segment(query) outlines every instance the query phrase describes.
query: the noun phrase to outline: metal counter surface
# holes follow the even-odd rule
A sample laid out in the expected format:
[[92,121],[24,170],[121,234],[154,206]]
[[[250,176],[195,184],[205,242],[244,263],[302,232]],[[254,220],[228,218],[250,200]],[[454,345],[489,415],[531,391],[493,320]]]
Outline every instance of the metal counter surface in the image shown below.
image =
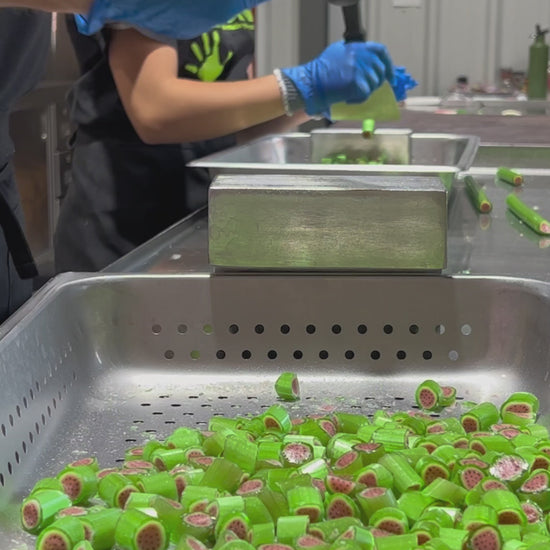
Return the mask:
[[[542,212],[550,212],[550,169],[542,170],[524,169],[525,183],[523,188],[517,189],[507,184],[495,181],[495,168],[473,168],[468,172],[485,185],[488,194],[493,203],[493,211],[486,215],[478,214],[472,207],[461,181],[457,183],[450,199],[448,242],[448,265],[444,275],[492,275],[530,278],[543,281],[550,281],[550,238],[540,237],[506,210],[505,199],[509,192],[520,192],[523,200],[532,206],[539,206]],[[207,252],[208,234],[207,211],[203,209],[179,223],[109,267],[105,272],[152,273],[213,273],[213,268],[209,265]]]

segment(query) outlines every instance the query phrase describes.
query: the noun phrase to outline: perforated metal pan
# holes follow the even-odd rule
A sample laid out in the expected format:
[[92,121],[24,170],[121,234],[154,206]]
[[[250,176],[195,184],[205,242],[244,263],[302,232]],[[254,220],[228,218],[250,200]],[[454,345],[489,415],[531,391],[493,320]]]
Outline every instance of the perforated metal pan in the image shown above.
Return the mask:
[[457,386],[461,398],[499,402],[512,390],[526,390],[538,393],[543,412],[549,409],[550,325],[550,285],[534,281],[494,278],[242,275],[204,276],[124,276],[55,279],[0,330],[0,545],[3,549],[32,547],[32,540],[18,529],[17,503],[39,478],[54,474],[67,462],[93,453],[106,468],[122,460],[124,450],[153,436],[163,438],[179,425],[204,427],[211,416],[257,413],[275,401],[273,382],[282,370],[294,370],[301,378],[303,399],[290,409],[293,416],[332,408],[371,414],[377,409],[408,410],[413,406],[414,387],[427,376]]

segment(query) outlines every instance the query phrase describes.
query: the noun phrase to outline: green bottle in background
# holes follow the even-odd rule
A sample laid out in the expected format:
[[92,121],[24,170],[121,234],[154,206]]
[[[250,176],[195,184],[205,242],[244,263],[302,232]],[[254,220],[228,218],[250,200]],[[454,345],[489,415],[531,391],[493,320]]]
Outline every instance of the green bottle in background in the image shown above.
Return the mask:
[[530,46],[529,55],[528,82],[528,99],[546,99],[548,92],[548,71],[549,47],[545,41],[545,35],[548,31],[548,29],[542,31],[540,25],[536,25],[536,33],[534,43]]

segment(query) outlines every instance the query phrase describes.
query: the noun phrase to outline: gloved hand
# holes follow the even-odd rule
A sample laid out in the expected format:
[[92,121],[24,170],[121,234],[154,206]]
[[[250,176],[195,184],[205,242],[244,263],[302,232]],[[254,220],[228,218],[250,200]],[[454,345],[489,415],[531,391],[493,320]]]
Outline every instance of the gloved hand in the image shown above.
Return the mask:
[[89,35],[98,32],[107,23],[112,22],[125,23],[137,28],[162,36],[177,39],[187,39],[194,38],[209,30],[214,26],[225,23],[246,9],[249,9],[267,0],[94,0],[90,13],[86,16],[77,16],[76,21],[80,32]]
[[332,44],[314,60],[306,64],[281,70],[296,86],[305,103],[305,111],[310,115],[318,115],[329,111],[331,105],[340,102],[361,103],[367,99],[386,79],[392,82],[394,78],[394,72],[392,62],[388,52],[384,45],[372,42],[357,42],[345,43],[341,41]]
[[418,85],[418,82],[407,72],[405,67],[394,67],[394,78],[391,82],[392,88],[396,97],[397,101],[402,101],[406,99],[408,90],[412,89]]

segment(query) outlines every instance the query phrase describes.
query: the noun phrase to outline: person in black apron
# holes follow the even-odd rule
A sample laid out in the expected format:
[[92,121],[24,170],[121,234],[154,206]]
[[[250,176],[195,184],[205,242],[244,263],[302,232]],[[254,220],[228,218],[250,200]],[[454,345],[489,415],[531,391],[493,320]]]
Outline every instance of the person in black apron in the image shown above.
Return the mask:
[[[187,215],[206,204],[210,178],[207,171],[187,168],[186,164],[192,160],[234,145],[236,137],[230,136],[202,142],[168,145],[146,145],[137,135],[122,105],[108,62],[108,51],[111,30],[106,29],[94,37],[87,37],[76,32],[73,19],[69,17],[67,22],[83,74],[70,93],[71,117],[78,127],[73,139],[72,176],[68,191],[63,201],[54,241],[56,271],[95,271],[103,268]],[[193,40],[176,41],[180,77],[205,81],[228,80],[245,80],[254,54],[254,24],[252,12],[247,10],[225,25],[219,26]]]
[[49,14],[23,9],[0,8],[0,66],[2,70],[2,78],[0,82],[0,322],[3,321],[30,297],[32,290],[32,278],[38,274],[22,229],[23,217],[19,194],[17,189],[13,164],[14,147],[9,135],[9,114],[17,100],[35,86],[43,74],[49,49],[51,30],[51,18]]

